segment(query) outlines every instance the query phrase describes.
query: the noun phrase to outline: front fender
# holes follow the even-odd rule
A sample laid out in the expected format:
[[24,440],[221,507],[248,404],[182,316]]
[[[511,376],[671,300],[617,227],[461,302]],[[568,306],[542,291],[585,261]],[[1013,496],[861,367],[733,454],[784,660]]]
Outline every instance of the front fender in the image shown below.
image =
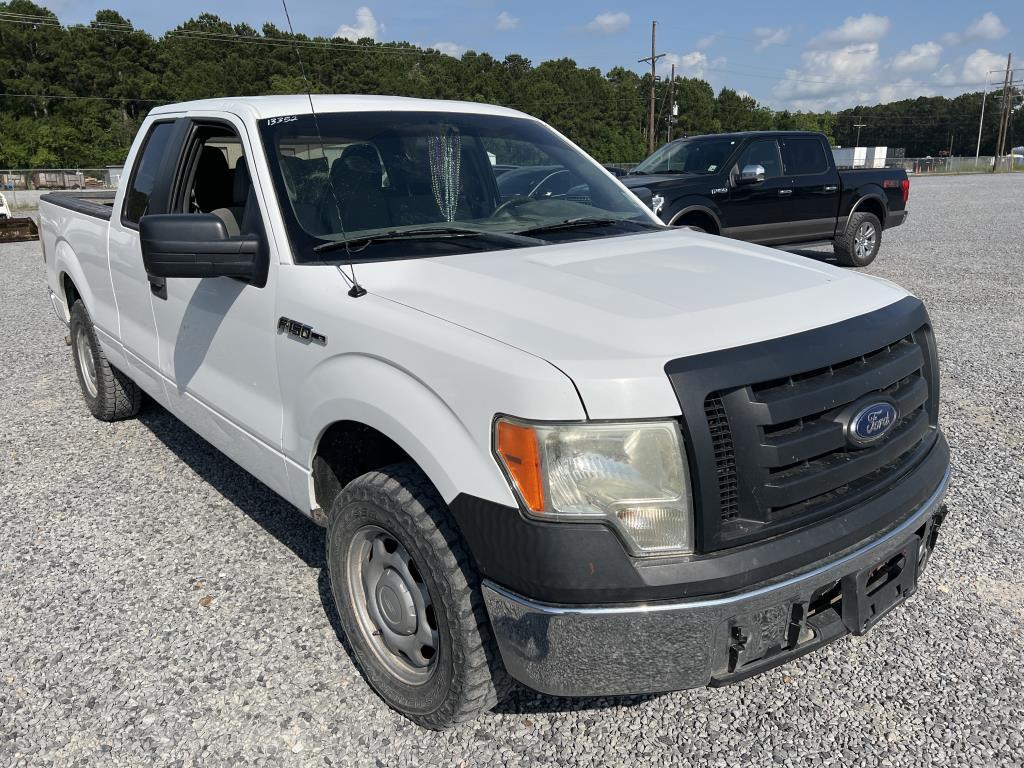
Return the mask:
[[[366,355],[352,353],[329,358],[312,370],[303,387],[304,391],[298,402],[311,404],[295,414],[300,434],[316,436],[309,447],[306,467],[310,467],[321,437],[330,425],[339,421],[353,421],[367,425],[387,436],[408,453],[430,479],[447,503],[463,492],[512,506],[516,504],[513,494],[489,451],[482,451],[480,445],[460,419],[434,391],[411,374],[383,360]],[[338,382],[359,382],[357,398],[339,389]],[[313,399],[315,393],[330,393],[317,400]]]
[[666,224],[673,225],[685,215],[694,212],[700,212],[709,215],[714,221],[720,232],[721,230],[721,209],[713,199],[700,195],[687,195],[666,206],[661,215],[663,220]]

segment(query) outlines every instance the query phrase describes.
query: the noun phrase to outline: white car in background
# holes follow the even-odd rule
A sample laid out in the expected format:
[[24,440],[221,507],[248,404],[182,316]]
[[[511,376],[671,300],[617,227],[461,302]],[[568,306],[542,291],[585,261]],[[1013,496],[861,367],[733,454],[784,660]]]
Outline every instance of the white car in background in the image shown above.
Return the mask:
[[0,192],[0,219],[6,219],[13,218],[10,208],[4,195]]

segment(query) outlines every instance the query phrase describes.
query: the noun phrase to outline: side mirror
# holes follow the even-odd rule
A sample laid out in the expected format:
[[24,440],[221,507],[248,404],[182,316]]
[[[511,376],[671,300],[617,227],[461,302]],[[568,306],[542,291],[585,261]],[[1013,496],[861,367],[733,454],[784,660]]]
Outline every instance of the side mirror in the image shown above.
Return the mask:
[[242,279],[260,288],[266,284],[269,260],[263,238],[259,235],[229,236],[224,222],[215,214],[156,214],[143,216],[139,223],[141,247],[145,269],[149,276],[160,278],[199,278],[224,276]]
[[653,192],[647,187],[636,187],[629,190],[643,203],[649,208],[653,208],[652,204],[653,200]]
[[765,181],[766,175],[765,169],[762,165],[756,164],[751,164],[743,167],[737,179],[737,184],[744,185],[759,183]]

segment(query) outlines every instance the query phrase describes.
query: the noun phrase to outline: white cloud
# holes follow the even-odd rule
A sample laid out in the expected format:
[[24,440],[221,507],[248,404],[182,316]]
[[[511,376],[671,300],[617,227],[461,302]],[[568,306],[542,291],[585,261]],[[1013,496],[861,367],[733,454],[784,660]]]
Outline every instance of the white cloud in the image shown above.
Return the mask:
[[814,45],[821,46],[836,45],[851,45],[877,42],[887,35],[891,25],[890,18],[867,13],[859,17],[848,17],[839,27],[826,31],[810,42]]
[[696,50],[701,51],[706,50],[712,46],[717,40],[717,35],[712,34],[697,40],[694,46]]
[[786,75],[774,88],[775,96],[785,101],[790,108],[814,110],[841,108],[851,103],[869,103],[877,100],[881,73],[878,44],[873,42],[848,45],[832,50],[816,50],[804,52],[801,57],[802,67],[786,69]]
[[514,17],[506,11],[502,11],[497,18],[496,25],[496,29],[500,31],[508,31],[518,28],[520,22],[520,18]]
[[445,55],[460,59],[464,53],[469,49],[453,42],[437,42],[429,46],[429,48],[436,50]]
[[[978,85],[986,83],[990,70],[1005,71],[1006,59],[1003,55],[991,52],[983,48],[979,48],[965,58],[961,74],[961,85]],[[994,73],[991,76],[992,81],[1001,80],[1000,76]]]
[[759,42],[755,49],[757,51],[761,51],[773,45],[779,45],[785,43],[788,38],[789,32],[787,29],[783,28],[758,27],[753,30],[754,36],[758,38]]
[[366,6],[360,6],[356,12],[356,23],[352,26],[343,23],[335,33],[334,37],[347,39],[355,41],[366,38],[378,39],[385,29],[376,19],[371,9]]
[[619,32],[625,30],[629,25],[630,21],[630,17],[627,13],[619,12],[615,13],[607,12],[598,15],[585,26],[586,30],[590,32],[602,34],[609,34]]
[[986,12],[983,16],[973,22],[968,28],[966,32],[966,37],[974,39],[979,39],[994,40],[1004,37],[1008,32],[1007,28],[999,17],[991,12]]
[[941,38],[944,45],[951,47],[958,45],[966,40],[977,39],[996,40],[1008,34],[1008,29],[999,17],[989,11],[981,17],[973,21],[964,33],[952,32],[947,33]]
[[724,56],[711,59],[702,51],[692,51],[684,54],[672,53],[666,53],[663,58],[658,61],[658,73],[665,77],[670,77],[672,64],[676,65],[676,75],[689,77],[706,78],[709,71],[722,67],[728,62]]
[[892,69],[903,72],[915,72],[934,71],[938,66],[942,51],[942,46],[932,41],[912,45],[909,50],[901,51],[895,55],[891,63]]

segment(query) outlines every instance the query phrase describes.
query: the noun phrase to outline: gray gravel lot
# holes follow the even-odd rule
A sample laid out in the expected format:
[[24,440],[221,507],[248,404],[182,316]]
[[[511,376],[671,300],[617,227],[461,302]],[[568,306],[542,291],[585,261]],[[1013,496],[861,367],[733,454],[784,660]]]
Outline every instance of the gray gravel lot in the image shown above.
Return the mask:
[[948,499],[950,516],[917,596],[865,637],[844,639],[821,652],[730,688],[611,700],[560,700],[520,690],[496,712],[447,734],[423,731],[387,709],[361,679],[339,637],[324,567],[322,531],[156,406],[149,405],[139,420],[107,426],[91,418],[81,401],[62,331],[48,308],[38,243],[0,246],[0,698],[0,765],[592,765],[620,764],[767,765],[1024,765],[1024,466],[1022,352],[1024,333],[1024,175],[913,179],[909,223],[886,234],[881,257],[868,271],[906,285],[928,303],[936,328],[943,365],[943,424],[952,447],[955,477]]

